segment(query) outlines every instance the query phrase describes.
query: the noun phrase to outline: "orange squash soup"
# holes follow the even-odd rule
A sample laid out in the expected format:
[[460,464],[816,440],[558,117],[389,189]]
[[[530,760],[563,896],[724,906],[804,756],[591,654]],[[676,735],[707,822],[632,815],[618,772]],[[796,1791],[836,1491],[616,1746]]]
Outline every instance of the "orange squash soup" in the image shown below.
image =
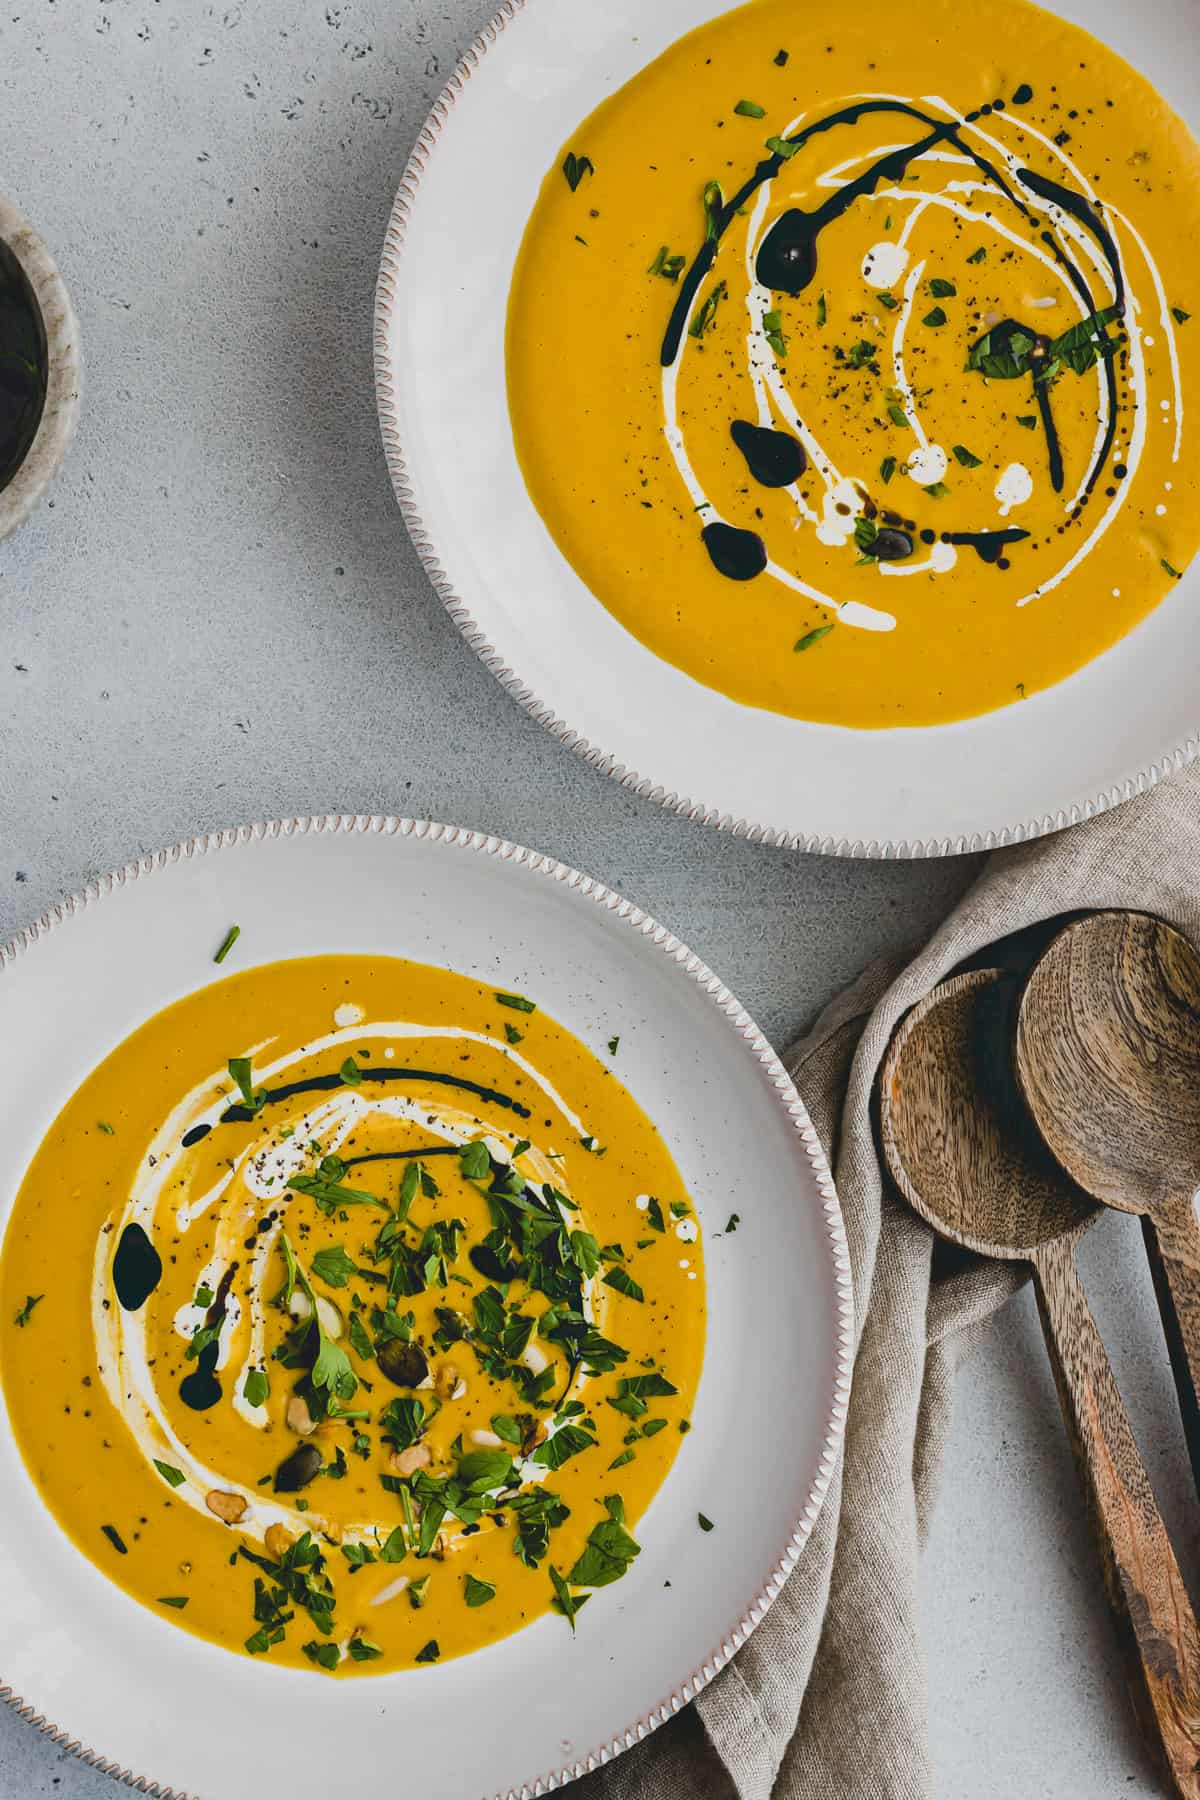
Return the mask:
[[705,1336],[703,1261],[697,1223],[666,1145],[618,1079],[619,1041],[601,1061],[527,997],[409,961],[339,956],[268,965],[216,983],[147,1021],[88,1078],[45,1136],[15,1201],[0,1261],[3,1386],[13,1433],[45,1502],[80,1550],[147,1607],[228,1649],[343,1676],[430,1664],[502,1638],[553,1607],[571,1627],[592,1592],[622,1577],[640,1551],[634,1531],[688,1428]]
[[1174,589],[1200,543],[1200,496],[1192,421],[1200,396],[1200,147],[1149,84],[1098,40],[1022,0],[927,0],[915,8],[869,0],[844,10],[757,0],[687,35],[578,126],[545,179],[515,270],[508,315],[508,394],[515,442],[530,495],[560,548],[597,598],[652,651],[704,683],[759,709],[854,727],[919,726],[981,714],[1058,683],[1121,639]]

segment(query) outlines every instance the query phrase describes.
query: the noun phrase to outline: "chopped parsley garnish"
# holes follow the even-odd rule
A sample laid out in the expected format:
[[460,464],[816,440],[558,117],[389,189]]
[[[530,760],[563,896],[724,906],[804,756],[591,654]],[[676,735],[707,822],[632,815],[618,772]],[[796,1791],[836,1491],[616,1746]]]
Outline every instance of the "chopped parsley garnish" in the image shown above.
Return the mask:
[[773,154],[778,156],[785,161],[790,160],[801,148],[800,144],[786,140],[774,135],[765,140],[766,146]]
[[[329,1287],[337,1289],[345,1287],[357,1272],[356,1265],[342,1246],[338,1245],[320,1250],[313,1255],[311,1267],[313,1274]],[[411,1165],[406,1174],[416,1174],[415,1165]]]
[[189,1604],[189,1596],[160,1596],[156,1603],[178,1610],[183,1610]]
[[352,1057],[347,1057],[339,1069],[339,1078],[342,1084],[351,1087],[356,1087],[360,1085],[362,1080],[362,1074],[359,1066]]
[[953,453],[960,465],[966,468],[976,468],[981,466],[981,460],[962,444],[953,446]]
[[863,551],[868,551],[878,535],[878,528],[873,519],[869,518],[865,514],[858,517],[855,522],[854,535],[856,546]]
[[705,184],[702,196],[706,223],[706,242],[714,241],[719,237],[721,215],[724,202],[723,191],[719,182],[712,180]]
[[659,250],[655,259],[646,272],[653,276],[660,276],[673,283],[677,282],[686,264],[685,255],[671,253],[668,246],[662,245]]
[[497,1590],[493,1584],[467,1573],[464,1582],[464,1597],[468,1608],[477,1608],[494,1600]]
[[944,310],[940,306],[934,308],[924,316],[922,323],[926,326],[932,328],[939,328],[947,323],[947,316]]
[[1191,316],[1188,312],[1177,306],[1171,306],[1171,312],[1176,322],[1180,325],[1187,323]]
[[825,294],[822,292],[818,297],[816,308],[816,321],[818,328],[823,328],[827,320],[827,304]]
[[802,636],[794,645],[794,653],[802,653],[808,651],[825,638],[834,629],[833,624],[829,623],[815,628]]
[[35,1308],[45,1296],[43,1295],[29,1295],[20,1310],[16,1313],[14,1321],[17,1326],[23,1328],[29,1323]]
[[152,1463],[161,1476],[174,1488],[180,1487],[186,1479],[182,1471],[174,1466],[155,1458]]
[[853,345],[845,354],[845,360],[849,368],[856,370],[872,365],[878,353],[878,346],[868,340],[862,339]]
[[573,1633],[575,1628],[575,1619],[578,1613],[586,1603],[588,1596],[572,1596],[568,1585],[555,1567],[550,1564],[549,1573],[554,1593],[553,1606],[567,1619]]
[[287,1277],[285,1288],[278,1297],[286,1305],[297,1285],[309,1300],[312,1318],[304,1323],[302,1328],[306,1336],[315,1326],[318,1340],[318,1349],[310,1378],[314,1389],[324,1390],[329,1399],[348,1401],[355,1395],[358,1383],[346,1353],[327,1333],[313,1286],[298,1261],[285,1232],[281,1233],[278,1241],[285,1258]]
[[352,1660],[362,1662],[379,1658],[383,1653],[380,1648],[364,1636],[353,1635],[349,1641],[347,1648]]
[[235,924],[230,927],[213,958],[214,963],[219,965],[224,961],[240,935],[241,930],[240,926]]
[[523,1013],[532,1014],[537,1010],[536,1003],[521,995],[510,993],[496,992],[494,996],[498,1003],[506,1007]]
[[115,1130],[110,1122],[103,1120],[97,1120],[97,1127],[104,1135],[111,1136],[115,1135]]
[[930,291],[933,297],[938,299],[957,296],[957,288],[953,282],[939,277],[934,277],[930,282]]
[[262,1111],[267,1099],[265,1092],[254,1094],[251,1059],[247,1057],[237,1057],[229,1060],[227,1065],[229,1074],[239,1089],[244,1107],[255,1117]]
[[910,422],[902,406],[897,402],[889,402],[887,409],[889,416],[893,424],[900,428],[910,428]]
[[717,282],[705,300],[689,327],[689,335],[696,339],[702,339],[714,323],[721,301],[727,293],[727,285],[723,279]]
[[897,459],[893,456],[886,456],[880,464],[880,478],[885,486],[894,478],[897,466]]
[[987,254],[986,247],[981,246],[967,258],[968,262],[972,264],[979,264],[986,260]]
[[603,1283],[628,1298],[640,1302],[644,1301],[644,1292],[640,1285],[620,1266],[610,1269],[603,1279]]
[[640,1548],[621,1520],[611,1514],[599,1523],[590,1533],[584,1550],[566,1578],[573,1587],[595,1588],[609,1585],[622,1577],[640,1553]]
[[1181,572],[1176,569],[1164,558],[1161,561],[1162,568],[1174,579],[1179,580],[1183,578]]
[[740,99],[733,110],[737,115],[754,119],[760,119],[766,116],[766,109],[757,103],[747,99]]
[[322,1643],[312,1640],[302,1645],[303,1654],[311,1661],[327,1671],[331,1671],[337,1667],[341,1658],[340,1648],[334,1643]]
[[923,490],[928,497],[935,499],[947,498],[951,491],[948,485],[940,481],[924,487]]
[[619,1035],[615,1035],[608,1040],[608,1053],[612,1056],[616,1055],[621,1041]]
[[782,316],[779,310],[772,310],[763,315],[763,329],[769,345],[778,356],[786,357],[788,353],[787,346],[787,339],[782,326]]
[[128,1555],[127,1547],[120,1534],[112,1524],[103,1524],[101,1530],[117,1552],[122,1555]]
[[773,60],[776,66],[781,67],[786,66],[789,59],[789,52],[785,49],[780,49],[776,54]]
[[1036,430],[1038,425],[1038,419],[1036,415],[1019,415],[1016,422],[1021,426],[1027,429]]
[[561,169],[572,193],[577,191],[585,175],[595,173],[594,163],[587,155],[580,156],[573,152],[568,152]]
[[440,1656],[440,1649],[437,1639],[428,1641],[416,1655],[415,1662],[419,1664],[426,1664],[436,1662]]
[[736,1231],[740,1223],[740,1215],[735,1212],[730,1217],[725,1228],[726,1234],[730,1234]]
[[714,1528],[713,1522],[702,1513],[698,1513],[697,1518],[700,1529],[706,1533],[711,1532]]
[[533,1450],[530,1461],[555,1471],[572,1457],[596,1445],[596,1439],[581,1427],[568,1423],[563,1425]]
[[511,1045],[516,1045],[523,1041],[524,1035],[515,1026],[507,1021],[504,1026],[506,1041]]

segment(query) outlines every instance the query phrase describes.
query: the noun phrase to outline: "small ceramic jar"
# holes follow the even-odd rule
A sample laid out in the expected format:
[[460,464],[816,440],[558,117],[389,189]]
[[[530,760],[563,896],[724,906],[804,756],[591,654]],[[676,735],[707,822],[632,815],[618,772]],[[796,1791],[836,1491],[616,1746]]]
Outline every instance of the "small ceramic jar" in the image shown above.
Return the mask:
[[28,444],[19,450],[15,468],[0,472],[0,541],[10,534],[31,512],[63,461],[76,426],[81,386],[81,360],[78,324],[68,293],[51,255],[26,218],[0,194],[0,283],[24,283],[26,300],[32,302],[45,372],[44,397]]

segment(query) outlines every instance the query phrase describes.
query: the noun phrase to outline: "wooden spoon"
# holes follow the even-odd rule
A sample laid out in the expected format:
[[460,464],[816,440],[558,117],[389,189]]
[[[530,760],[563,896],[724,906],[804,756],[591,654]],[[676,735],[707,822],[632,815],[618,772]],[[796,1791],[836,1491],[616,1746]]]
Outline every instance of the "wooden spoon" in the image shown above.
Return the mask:
[[1192,1200],[1200,1186],[1200,956],[1175,929],[1145,914],[1107,911],[1076,921],[1055,939],[1034,968],[1020,1007],[1016,1037],[1018,1080],[1040,1133],[1061,1166],[1079,1186],[1110,1207],[1141,1215],[1169,1348],[1194,1477],[1200,1488],[1200,1231]]
[[1130,1692],[1150,1742],[1159,1750],[1178,1795],[1200,1800],[1200,1631],[1075,1264],[1076,1245],[1099,1210],[1065,1175],[1031,1129],[1010,1064],[1020,985],[1012,975],[990,970],[962,975],[940,986],[906,1018],[893,1041],[881,1077],[881,1132],[889,1168],[907,1201],[941,1236],[986,1256],[1031,1263],[1045,1336],[1076,1462],[1097,1536],[1108,1598],[1116,1619]]

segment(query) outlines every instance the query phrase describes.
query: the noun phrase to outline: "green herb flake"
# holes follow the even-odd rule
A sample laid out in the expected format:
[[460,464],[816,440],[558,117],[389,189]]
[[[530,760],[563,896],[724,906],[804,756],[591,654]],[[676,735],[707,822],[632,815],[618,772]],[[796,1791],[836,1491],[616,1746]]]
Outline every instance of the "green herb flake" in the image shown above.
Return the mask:
[[[329,1287],[336,1289],[345,1288],[356,1272],[356,1266],[342,1245],[322,1249],[313,1255],[311,1265],[313,1274]],[[415,1173],[415,1167],[410,1165],[410,1172]]]
[[1036,415],[1018,415],[1016,422],[1021,426],[1030,430],[1036,430],[1038,426],[1038,419]]
[[769,137],[766,141],[766,147],[775,155],[786,161],[790,160],[801,148],[800,144],[783,139],[777,135]]
[[1188,322],[1191,316],[1188,312],[1177,306],[1171,306],[1171,312],[1173,317],[1177,323],[1181,326]]
[[269,1382],[265,1371],[253,1369],[247,1373],[243,1386],[243,1396],[249,1406],[260,1407],[265,1404],[269,1394]]
[[523,1041],[524,1035],[515,1026],[510,1023],[506,1022],[504,1026],[506,1041],[511,1045],[517,1045]]
[[603,1278],[604,1285],[608,1286],[629,1299],[640,1302],[644,1301],[644,1292],[640,1285],[621,1267],[613,1267]]
[[21,1309],[15,1314],[14,1323],[22,1329],[28,1325],[35,1309],[45,1295],[29,1295]]
[[573,152],[568,152],[562,166],[562,171],[572,193],[576,192],[586,174],[595,174],[594,164],[588,156],[581,156]]
[[572,1586],[594,1588],[609,1585],[624,1576],[640,1552],[640,1547],[632,1537],[621,1520],[613,1516],[610,1508],[609,1516],[591,1530],[584,1550],[567,1577]]
[[967,258],[968,262],[972,264],[979,264],[985,261],[987,256],[987,252],[986,247],[981,246]]
[[880,464],[880,478],[884,485],[889,484],[895,475],[897,467],[897,459],[893,456],[886,456]]
[[158,1459],[153,1459],[154,1466],[161,1476],[174,1488],[180,1487],[186,1479],[182,1471],[177,1468]]
[[785,49],[780,49],[773,59],[775,65],[779,67],[785,67],[789,59],[789,52]]
[[466,1604],[469,1608],[477,1608],[491,1602],[496,1596],[496,1587],[488,1581],[477,1578],[472,1574],[467,1573],[464,1582],[464,1596]]
[[573,1634],[575,1627],[575,1618],[586,1602],[587,1596],[573,1596],[566,1582],[554,1566],[550,1564],[549,1572],[554,1592],[553,1607],[567,1619]]
[[895,310],[899,307],[900,303],[892,293],[885,291],[880,291],[877,296],[879,303],[889,310]]
[[157,1603],[177,1610],[183,1610],[189,1604],[189,1596],[162,1596],[158,1598]]
[[782,316],[780,310],[772,310],[763,315],[763,328],[764,334],[772,350],[780,357],[786,357],[788,353],[788,340],[783,329]]
[[382,1656],[383,1652],[380,1647],[376,1645],[364,1636],[355,1635],[350,1638],[347,1648],[351,1659],[358,1662],[374,1660]]
[[702,339],[715,322],[720,303],[727,293],[727,285],[723,279],[717,282],[706,298],[689,327],[689,335],[698,340]]
[[228,1073],[239,1089],[244,1107],[256,1118],[266,1104],[266,1093],[254,1094],[251,1059],[247,1057],[237,1057],[229,1060],[227,1065]]
[[101,1530],[118,1554],[127,1555],[128,1550],[120,1534],[112,1524],[102,1524]]
[[939,328],[947,323],[947,316],[944,310],[939,306],[934,308],[924,316],[922,323],[926,326],[932,328]]
[[821,293],[818,297],[816,308],[816,321],[818,328],[823,328],[827,321],[827,303],[825,294]]
[[224,962],[240,935],[241,929],[239,925],[234,924],[229,929],[214,956],[213,961],[218,965]]
[[948,485],[943,482],[938,482],[922,488],[926,495],[934,499],[939,499],[947,497],[951,491]]
[[953,448],[953,453],[959,464],[965,468],[977,468],[982,466],[981,459],[974,455],[971,451],[961,444],[956,444]]
[[828,635],[833,629],[832,623],[812,629],[794,644],[794,653],[802,653],[808,651]]
[[1182,573],[1173,567],[1165,558],[1161,560],[1161,565],[1165,572],[1174,579],[1178,580],[1182,580]]
[[415,1660],[416,1664],[429,1664],[437,1661],[440,1656],[440,1648],[437,1640],[433,1639],[427,1642],[416,1655]]
[[935,277],[930,282],[930,291],[933,297],[938,299],[957,296],[957,289],[954,283],[943,278]]
[[647,271],[648,275],[661,277],[673,283],[677,282],[686,264],[686,259],[682,254],[672,253],[667,245],[662,245]]
[[911,428],[909,420],[902,406],[897,402],[889,402],[887,410],[892,423],[898,427],[907,429]]
[[489,1179],[491,1174],[491,1161],[486,1143],[482,1140],[476,1140],[460,1147],[459,1162],[461,1173],[467,1180],[476,1182]]
[[522,1013],[531,1014],[537,1010],[535,1003],[521,995],[510,993],[496,992],[494,997],[500,1005]]
[[361,1069],[352,1057],[347,1057],[339,1069],[339,1079],[344,1086],[356,1087],[361,1084],[362,1076]]
[[329,1642],[322,1643],[312,1640],[302,1646],[303,1654],[316,1665],[329,1672],[336,1669],[341,1659],[341,1652],[337,1644]]
[[615,1035],[608,1040],[608,1052],[611,1057],[616,1055],[621,1041],[619,1035]]
[[625,1449],[608,1465],[609,1471],[615,1470],[630,1463],[634,1460],[635,1454],[634,1449]]
[[714,1523],[701,1512],[697,1516],[699,1526],[703,1532],[708,1533],[714,1529]]
[[747,99],[740,99],[733,111],[739,116],[755,119],[760,119],[766,116],[766,109],[757,103]]
[[726,1235],[734,1233],[737,1230],[740,1223],[740,1215],[735,1212],[730,1217],[725,1228]]
[[105,1136],[115,1136],[115,1130],[111,1123],[100,1119],[97,1123],[97,1127]]

